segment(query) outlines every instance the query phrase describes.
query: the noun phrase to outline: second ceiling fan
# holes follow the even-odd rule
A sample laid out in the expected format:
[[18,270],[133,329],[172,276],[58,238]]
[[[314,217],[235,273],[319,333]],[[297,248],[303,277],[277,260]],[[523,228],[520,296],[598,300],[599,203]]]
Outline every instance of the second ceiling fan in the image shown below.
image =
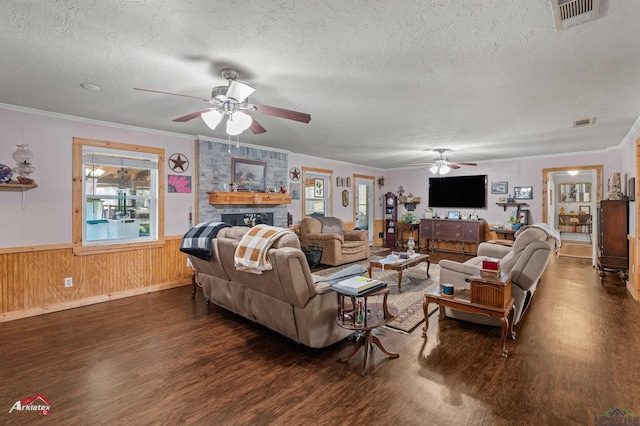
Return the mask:
[[448,173],[453,169],[458,169],[462,166],[477,166],[477,163],[463,162],[451,162],[446,158],[442,155],[450,149],[443,149],[441,148],[432,150],[440,154],[433,162],[413,163],[408,166],[431,166],[430,171],[434,174],[444,175]]
[[234,69],[228,68],[222,70],[222,75],[228,82],[228,86],[217,86],[212,89],[211,99],[204,99],[193,96],[141,88],[133,88],[137,90],[197,99],[211,104],[213,107],[191,113],[173,120],[175,122],[186,122],[201,116],[207,126],[213,130],[226,118],[226,133],[230,135],[238,135],[247,129],[256,134],[266,133],[266,129],[246,112],[254,112],[292,120],[307,123],[311,120],[311,115],[304,113],[270,106],[248,103],[248,97],[256,90],[251,85],[237,81],[240,72]]

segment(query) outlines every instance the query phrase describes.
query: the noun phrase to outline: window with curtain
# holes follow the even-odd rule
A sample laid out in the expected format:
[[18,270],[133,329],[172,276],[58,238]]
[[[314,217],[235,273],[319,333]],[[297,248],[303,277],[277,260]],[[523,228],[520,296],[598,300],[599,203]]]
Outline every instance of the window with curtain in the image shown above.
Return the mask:
[[74,185],[80,182],[77,174],[81,175],[81,184],[78,191],[74,191],[74,221],[80,225],[78,230],[74,225],[74,243],[80,240],[76,237],[81,236],[82,246],[100,246],[128,243],[144,243],[160,240],[161,218],[159,180],[161,176],[159,172],[163,155],[155,149],[119,144],[115,149],[112,143],[103,146],[98,140],[94,143],[74,145],[74,159],[79,159],[79,165],[74,160]]

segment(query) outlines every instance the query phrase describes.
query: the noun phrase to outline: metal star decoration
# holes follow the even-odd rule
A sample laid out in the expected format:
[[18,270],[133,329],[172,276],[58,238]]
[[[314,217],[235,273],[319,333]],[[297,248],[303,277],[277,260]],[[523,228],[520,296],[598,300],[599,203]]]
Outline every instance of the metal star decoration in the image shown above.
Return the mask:
[[170,156],[169,161],[169,165],[172,170],[176,172],[183,172],[187,170],[189,165],[189,161],[185,155],[179,153],[175,153]]
[[290,179],[294,181],[298,181],[300,178],[300,170],[296,167],[294,167],[290,169]]

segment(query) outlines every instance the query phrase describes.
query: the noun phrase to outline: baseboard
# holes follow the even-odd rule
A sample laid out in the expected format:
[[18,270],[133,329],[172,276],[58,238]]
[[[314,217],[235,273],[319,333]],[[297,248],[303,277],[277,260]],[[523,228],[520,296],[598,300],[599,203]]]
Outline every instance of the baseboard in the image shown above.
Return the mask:
[[110,301],[159,291],[188,285],[192,285],[191,281],[179,281],[159,284],[148,287],[143,287],[105,295],[101,295],[87,298],[47,305],[41,307],[16,311],[0,314],[0,323],[66,310]]

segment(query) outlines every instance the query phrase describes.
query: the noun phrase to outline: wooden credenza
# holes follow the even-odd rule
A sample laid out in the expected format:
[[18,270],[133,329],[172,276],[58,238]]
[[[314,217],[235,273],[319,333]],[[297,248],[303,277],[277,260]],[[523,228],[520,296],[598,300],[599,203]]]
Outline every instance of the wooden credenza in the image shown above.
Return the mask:
[[425,247],[429,250],[434,250],[433,241],[442,241],[462,243],[462,252],[465,253],[465,244],[475,245],[477,251],[477,245],[484,240],[484,231],[486,223],[484,220],[424,219],[420,219],[420,223],[419,238],[425,238]]
[[605,270],[616,270],[623,280],[627,279],[626,271],[629,263],[629,249],[627,236],[628,232],[628,202],[625,200],[601,200],[598,205],[598,239],[597,264],[601,278],[605,276]]

